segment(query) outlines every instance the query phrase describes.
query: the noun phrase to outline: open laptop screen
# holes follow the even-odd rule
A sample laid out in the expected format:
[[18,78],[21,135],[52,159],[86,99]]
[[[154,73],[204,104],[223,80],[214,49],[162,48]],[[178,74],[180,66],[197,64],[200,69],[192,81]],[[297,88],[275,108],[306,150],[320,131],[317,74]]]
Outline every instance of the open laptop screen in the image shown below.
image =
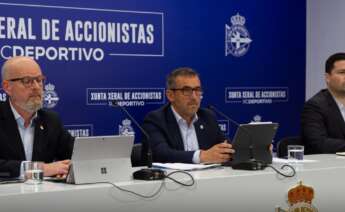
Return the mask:
[[72,157],[72,161],[95,160],[103,159],[126,158],[130,158],[131,153],[134,139],[134,136],[121,136],[115,135],[113,136],[104,136],[82,137],[77,137],[75,140]]

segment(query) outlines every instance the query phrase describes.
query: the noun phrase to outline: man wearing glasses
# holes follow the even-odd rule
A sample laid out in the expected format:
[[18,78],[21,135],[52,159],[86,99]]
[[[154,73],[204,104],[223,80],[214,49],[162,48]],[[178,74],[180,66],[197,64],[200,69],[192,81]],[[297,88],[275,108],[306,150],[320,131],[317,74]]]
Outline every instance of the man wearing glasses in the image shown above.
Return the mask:
[[198,74],[190,68],[184,67],[175,70],[167,76],[167,89],[166,93],[169,103],[157,110],[149,113],[145,118],[143,124],[143,128],[148,132],[149,138],[144,138],[143,143],[145,150],[149,145],[152,150],[153,161],[158,162],[206,163],[220,163],[228,161],[234,151],[220,130],[214,115],[210,110],[206,109],[200,108],[200,104],[202,96],[202,90],[200,80]]
[[6,102],[0,102],[0,174],[3,177],[19,177],[22,173],[22,161],[40,161],[44,162],[43,169],[45,176],[62,176],[67,174],[70,163],[69,157],[71,157],[73,145],[73,138],[63,127],[56,113],[42,109],[43,99],[43,89],[45,77],[42,73],[39,65],[32,59],[28,57],[13,57],[4,63],[1,70],[2,78],[2,86],[8,97]]

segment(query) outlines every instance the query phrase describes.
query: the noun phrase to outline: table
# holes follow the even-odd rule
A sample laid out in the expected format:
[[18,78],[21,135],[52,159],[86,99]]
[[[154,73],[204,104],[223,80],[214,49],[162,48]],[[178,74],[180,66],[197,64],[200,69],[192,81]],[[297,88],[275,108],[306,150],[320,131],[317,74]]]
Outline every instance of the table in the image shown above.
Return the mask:
[[[59,183],[47,182],[37,186],[22,184],[12,184],[0,185],[0,212],[23,211],[27,212],[32,211],[38,212],[43,211],[55,212],[70,211],[100,211],[120,211],[131,212],[138,211],[142,212],[161,211],[167,212],[174,211],[194,211],[205,212],[210,211],[214,212],[223,211],[274,211],[278,205],[287,210],[287,191],[301,180],[304,184],[314,187],[315,197],[312,203],[319,211],[344,211],[345,202],[344,198],[345,194],[345,157],[323,154],[325,155],[306,155],[305,159],[317,161],[300,165],[294,178],[284,178],[279,176],[270,168],[260,171],[252,171],[234,170],[229,167],[224,167],[190,172],[196,180],[194,187],[184,187],[168,180],[159,195],[150,199],[145,199],[119,190],[108,184],[82,185],[72,185]],[[151,182],[135,180],[116,183],[120,187],[144,194],[153,193],[160,185],[160,181]],[[182,180],[188,180],[182,176],[175,176]],[[275,168],[281,165],[274,163]]]

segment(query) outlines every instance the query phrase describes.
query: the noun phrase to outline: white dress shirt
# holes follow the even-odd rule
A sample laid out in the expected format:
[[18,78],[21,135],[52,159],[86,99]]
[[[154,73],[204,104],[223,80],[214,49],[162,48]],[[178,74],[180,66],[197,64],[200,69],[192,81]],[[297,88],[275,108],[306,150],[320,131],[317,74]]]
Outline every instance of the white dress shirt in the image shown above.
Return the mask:
[[344,122],[345,120],[345,106],[332,95],[334,100],[335,100],[336,103],[342,115]]
[[[34,115],[30,122],[29,126],[25,128],[24,124],[24,120],[21,116],[16,110],[10,102],[10,106],[12,111],[14,115],[15,121],[16,119],[18,129],[21,139],[24,149],[25,153],[26,161],[31,161],[32,159],[33,148],[34,136],[34,125],[33,120],[37,117],[37,113]],[[20,171],[22,177],[23,175],[23,163],[22,161]]]
[[184,145],[184,150],[187,151],[195,151],[193,155],[193,160],[192,158],[193,163],[200,163],[200,153],[198,141],[195,129],[194,124],[198,119],[198,117],[196,113],[189,127],[187,121],[182,118],[174,109],[172,105],[171,108],[176,119],[180,130]]

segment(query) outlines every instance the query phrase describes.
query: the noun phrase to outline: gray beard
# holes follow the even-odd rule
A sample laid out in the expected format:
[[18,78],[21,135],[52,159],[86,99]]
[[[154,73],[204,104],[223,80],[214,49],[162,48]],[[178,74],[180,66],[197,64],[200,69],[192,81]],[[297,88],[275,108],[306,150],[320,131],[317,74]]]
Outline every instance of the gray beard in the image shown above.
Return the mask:
[[43,101],[35,102],[37,101],[31,101],[29,100],[28,102],[22,105],[19,105],[19,107],[20,107],[24,110],[31,113],[35,113],[36,112],[43,107]]

